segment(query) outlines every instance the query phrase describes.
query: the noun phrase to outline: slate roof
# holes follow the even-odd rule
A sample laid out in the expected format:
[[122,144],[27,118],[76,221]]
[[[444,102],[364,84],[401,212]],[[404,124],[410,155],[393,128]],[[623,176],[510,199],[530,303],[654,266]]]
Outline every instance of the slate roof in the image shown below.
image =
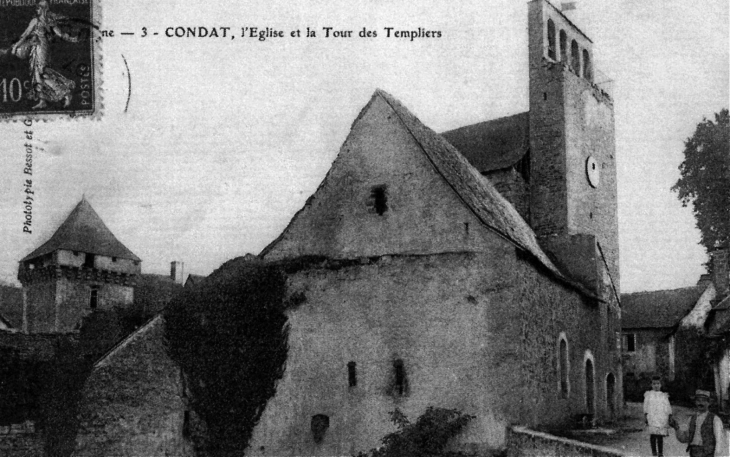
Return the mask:
[[439,173],[449,184],[465,204],[484,224],[532,255],[544,266],[559,278],[568,280],[550,260],[540,247],[533,231],[514,208],[493,186],[490,181],[479,173],[458,150],[442,137],[424,125],[410,112],[388,93],[378,89],[372,97],[382,97],[391,107]]
[[139,276],[135,289],[134,298],[135,304],[143,305],[147,313],[155,313],[160,311],[166,307],[177,294],[183,290],[183,286],[175,282],[170,276],[154,274],[143,274]]
[[21,262],[28,260],[62,249],[82,252],[112,257],[116,257],[140,261],[138,257],[117,240],[88,202],[83,198],[49,240],[21,260]]
[[513,165],[523,158],[529,148],[529,112],[525,112],[514,115],[462,127],[440,134],[450,143],[481,173],[507,168]]
[[702,285],[685,288],[625,294],[621,294],[622,314],[622,328],[669,328],[674,326],[693,309],[705,289]]

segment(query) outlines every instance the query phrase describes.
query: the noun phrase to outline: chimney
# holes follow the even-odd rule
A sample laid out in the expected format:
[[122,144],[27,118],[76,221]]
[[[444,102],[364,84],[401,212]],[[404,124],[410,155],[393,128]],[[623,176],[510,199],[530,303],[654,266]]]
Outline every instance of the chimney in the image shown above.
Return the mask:
[[717,299],[722,299],[728,294],[728,290],[730,286],[730,279],[728,275],[728,250],[725,248],[721,249],[717,249],[711,252],[712,265],[713,269],[712,274],[712,279],[715,286]]
[[180,261],[172,261],[171,264],[171,271],[170,276],[173,281],[177,284],[183,284],[184,274],[184,263]]

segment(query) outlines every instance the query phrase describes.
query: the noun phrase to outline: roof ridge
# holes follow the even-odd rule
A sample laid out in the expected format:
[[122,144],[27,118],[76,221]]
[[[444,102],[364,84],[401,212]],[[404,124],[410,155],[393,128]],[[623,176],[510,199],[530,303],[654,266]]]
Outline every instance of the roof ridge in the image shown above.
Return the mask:
[[84,252],[92,254],[124,258],[136,261],[142,261],[117,239],[88,201],[83,197],[49,239],[39,247],[23,258],[21,262],[53,252],[60,249]]

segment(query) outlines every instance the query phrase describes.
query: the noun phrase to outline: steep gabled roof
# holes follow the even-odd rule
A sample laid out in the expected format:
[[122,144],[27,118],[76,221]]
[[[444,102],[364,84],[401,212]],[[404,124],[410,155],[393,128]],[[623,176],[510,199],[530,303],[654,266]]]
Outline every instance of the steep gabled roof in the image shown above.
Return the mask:
[[445,139],[423,124],[391,95],[381,90],[376,90],[374,97],[382,97],[392,108],[438,172],[447,182],[467,206],[484,224],[532,255],[544,266],[559,278],[568,280],[550,260],[540,247],[533,231],[509,202],[496,190],[488,179],[484,177]]
[[117,240],[88,202],[83,198],[49,240],[20,261],[25,261],[62,249],[82,252],[112,257],[116,257],[140,261],[138,257]]
[[622,328],[670,328],[678,324],[680,320],[692,310],[705,289],[702,285],[685,288],[625,294],[621,294],[622,312]]
[[451,144],[481,173],[487,172],[510,167],[522,159],[529,149],[529,112],[525,112],[514,115],[466,126],[445,132],[441,134]]

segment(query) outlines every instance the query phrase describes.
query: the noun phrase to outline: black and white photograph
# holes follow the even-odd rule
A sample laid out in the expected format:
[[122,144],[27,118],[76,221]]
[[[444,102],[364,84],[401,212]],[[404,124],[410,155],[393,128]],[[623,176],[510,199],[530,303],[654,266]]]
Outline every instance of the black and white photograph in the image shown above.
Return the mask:
[[307,457],[730,456],[730,5],[727,1],[593,0],[264,1],[0,0],[0,439],[0,455],[11,457],[232,457],[236,456]]

